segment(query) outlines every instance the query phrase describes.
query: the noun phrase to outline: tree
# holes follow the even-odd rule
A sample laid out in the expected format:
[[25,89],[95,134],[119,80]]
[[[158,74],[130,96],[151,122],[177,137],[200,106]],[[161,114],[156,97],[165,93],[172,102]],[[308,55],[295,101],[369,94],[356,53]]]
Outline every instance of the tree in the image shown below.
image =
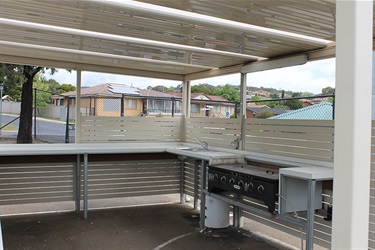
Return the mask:
[[327,95],[334,94],[335,93],[335,89],[331,87],[328,86],[328,87],[323,88],[322,90],[322,94]]
[[213,95],[216,95],[221,96],[230,101],[239,101],[240,99],[238,92],[239,94],[239,87],[238,87],[231,85],[227,84],[222,87],[218,87],[214,92]]
[[158,85],[158,86],[153,87],[150,89],[161,92],[165,92],[166,87],[162,85]]
[[[18,73],[14,74],[13,68],[12,65],[6,64],[0,64],[1,65],[0,70],[0,80],[4,85],[4,89],[3,93],[10,96],[11,97],[13,101],[21,101],[21,88],[23,80],[23,79],[22,75]],[[17,68],[15,71],[21,70]]]
[[296,100],[297,99],[293,100],[288,100],[284,101],[282,105],[289,107],[290,110],[294,110],[298,109],[303,108],[303,104],[300,100]]
[[36,102],[37,108],[45,108],[49,106],[51,101],[51,95],[49,86],[40,75],[41,74],[36,74],[38,75],[34,78],[34,82],[33,87],[37,89],[36,94]]
[[[59,94],[68,92],[73,91],[77,90],[76,89],[76,87],[70,84],[64,84],[60,85],[59,91],[55,93]],[[53,92],[52,90],[51,92]]]
[[[11,74],[14,79],[19,79],[19,82],[22,83],[21,104],[20,116],[19,121],[19,128],[17,138],[17,143],[32,143],[32,126],[33,94],[33,87],[34,77],[40,72],[47,70],[48,69],[38,66],[17,65],[7,64],[0,64],[1,68],[6,69],[8,72],[5,74],[1,75],[3,81],[7,79]],[[56,69],[50,68],[51,74],[56,73]],[[10,81],[5,81],[6,84]]]
[[208,95],[212,95],[213,92],[209,89],[204,86],[203,87],[200,83],[199,85],[195,85],[191,87],[191,93],[203,93]]
[[291,97],[298,97],[302,96],[302,92],[293,92]]
[[273,112],[269,110],[263,110],[254,116],[256,117],[254,118],[259,118],[264,119],[274,116]]
[[315,96],[315,94],[310,92],[303,92],[302,95],[304,97],[308,97]]
[[278,94],[279,93],[273,93],[269,95],[269,98],[274,99],[279,99],[280,98]]

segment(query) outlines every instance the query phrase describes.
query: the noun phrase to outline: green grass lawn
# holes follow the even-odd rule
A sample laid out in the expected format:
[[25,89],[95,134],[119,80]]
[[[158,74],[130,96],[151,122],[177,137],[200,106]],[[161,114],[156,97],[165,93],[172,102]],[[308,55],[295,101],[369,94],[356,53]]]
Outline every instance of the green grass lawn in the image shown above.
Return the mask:
[[[10,124],[8,125],[1,130],[5,131],[11,131],[18,130],[18,126]],[[5,125],[5,123],[2,123],[1,127]]]

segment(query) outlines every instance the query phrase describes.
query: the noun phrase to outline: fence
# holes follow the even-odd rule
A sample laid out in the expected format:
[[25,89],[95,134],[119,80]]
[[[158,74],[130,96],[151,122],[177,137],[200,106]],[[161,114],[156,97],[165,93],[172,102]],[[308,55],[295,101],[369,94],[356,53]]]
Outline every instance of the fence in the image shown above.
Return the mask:
[[[180,117],[181,113],[181,99],[177,97],[130,96],[118,94],[107,96],[92,96],[84,95],[80,100],[80,112],[83,117],[150,117],[167,118]],[[73,131],[76,118],[76,98],[55,94],[44,90],[34,89],[34,125],[33,129],[34,137],[50,143],[74,142],[75,140]],[[248,118],[291,119],[328,120],[334,119],[334,95],[324,95],[326,96],[262,100],[248,100],[246,114]],[[209,100],[191,99],[190,113],[190,117],[195,118],[237,118],[239,102]],[[19,104],[14,106],[14,103],[5,103],[4,109],[8,107],[9,111],[19,113]],[[216,133],[211,131],[212,135],[205,134],[204,138],[210,141],[210,137]],[[45,120],[37,119],[37,117],[47,118],[52,120]],[[222,137],[227,138],[227,134]],[[224,144],[228,141],[223,140]]]
[[115,142],[138,141],[180,141],[181,136],[180,119],[178,118],[160,118],[138,117],[99,117],[92,116],[88,117],[82,117],[81,143],[98,142]]
[[335,95],[321,95],[319,96],[301,97],[278,99],[256,100],[247,100],[247,118],[268,118],[273,119],[316,120],[334,120],[335,102]]
[[[166,117],[166,118],[171,117],[180,116],[182,111],[181,108],[182,105],[181,98],[170,97],[130,96],[121,95],[115,96],[87,96],[81,98],[81,112],[83,116],[129,116]],[[226,101],[204,100],[191,99],[190,113],[191,117],[205,118],[224,118],[235,117],[238,103]]]

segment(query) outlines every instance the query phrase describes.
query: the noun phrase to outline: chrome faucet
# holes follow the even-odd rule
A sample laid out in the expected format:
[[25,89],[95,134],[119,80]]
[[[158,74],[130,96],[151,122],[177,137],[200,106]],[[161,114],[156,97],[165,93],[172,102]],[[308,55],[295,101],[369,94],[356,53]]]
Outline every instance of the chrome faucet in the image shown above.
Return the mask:
[[232,140],[231,145],[234,145],[235,149],[237,149],[238,150],[240,146],[240,144],[241,138],[239,137],[237,138],[233,141]]
[[195,138],[192,139],[192,140],[197,142],[200,146],[202,146],[203,149],[208,150],[208,143],[204,141],[202,141],[202,142]]

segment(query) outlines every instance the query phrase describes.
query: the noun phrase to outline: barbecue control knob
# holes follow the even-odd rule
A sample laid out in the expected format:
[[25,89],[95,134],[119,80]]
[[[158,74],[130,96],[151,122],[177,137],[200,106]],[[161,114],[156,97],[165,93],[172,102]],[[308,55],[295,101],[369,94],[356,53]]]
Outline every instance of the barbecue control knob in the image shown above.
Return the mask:
[[224,176],[221,177],[221,182],[224,183],[226,182],[226,177]]
[[259,185],[258,187],[258,191],[261,195],[264,191],[264,189],[263,185]]
[[241,179],[238,183],[238,186],[243,187],[244,185],[244,183]]
[[248,185],[249,189],[252,190],[254,189],[254,186],[252,182],[251,181]]
[[214,179],[216,182],[219,178],[218,174],[214,174]]
[[229,181],[229,184],[233,185],[235,182],[235,181],[232,177]]

